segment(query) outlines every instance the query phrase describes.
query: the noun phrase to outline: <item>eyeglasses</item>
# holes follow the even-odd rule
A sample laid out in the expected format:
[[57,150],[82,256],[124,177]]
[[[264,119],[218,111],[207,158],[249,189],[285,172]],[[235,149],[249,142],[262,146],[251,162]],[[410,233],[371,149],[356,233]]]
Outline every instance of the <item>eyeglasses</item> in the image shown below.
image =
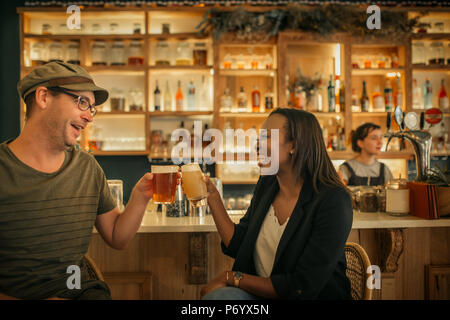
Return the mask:
[[66,94],[67,95],[72,97],[77,100],[77,104],[78,108],[82,111],[85,111],[89,109],[92,116],[93,117],[97,114],[97,110],[94,105],[90,105],[88,98],[83,96],[79,96],[69,92],[59,87],[48,87],[49,90]]

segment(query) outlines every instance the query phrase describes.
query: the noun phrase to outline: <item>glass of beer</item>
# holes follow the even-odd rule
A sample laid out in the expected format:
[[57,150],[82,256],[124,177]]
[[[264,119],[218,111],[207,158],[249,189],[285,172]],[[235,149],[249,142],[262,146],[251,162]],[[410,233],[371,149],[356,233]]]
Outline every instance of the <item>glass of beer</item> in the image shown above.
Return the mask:
[[178,172],[179,168],[175,165],[171,165],[161,166],[151,165],[151,171],[153,175],[153,201],[158,204],[170,204],[174,203],[177,184]]
[[198,164],[196,163],[192,163],[181,166],[183,188],[186,195],[192,206],[196,208],[207,205],[207,191],[206,184],[203,180],[203,174]]

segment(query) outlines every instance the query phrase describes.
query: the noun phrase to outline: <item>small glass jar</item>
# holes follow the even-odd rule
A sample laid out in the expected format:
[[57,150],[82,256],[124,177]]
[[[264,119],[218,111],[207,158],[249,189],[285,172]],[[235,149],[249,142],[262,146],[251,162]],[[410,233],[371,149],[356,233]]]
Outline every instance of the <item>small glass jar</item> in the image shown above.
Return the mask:
[[102,32],[102,28],[100,24],[98,23],[96,23],[92,25],[92,34],[101,34]]
[[155,55],[155,65],[160,66],[166,66],[170,65],[170,55],[169,44],[165,41],[160,41],[156,44]]
[[78,65],[80,64],[80,60],[79,56],[80,52],[80,46],[79,42],[75,41],[71,41],[68,45],[67,58],[67,62],[72,64],[76,64]]
[[360,189],[360,211],[363,212],[377,212],[378,210],[378,200],[376,188],[371,186],[361,186]]
[[143,49],[142,45],[140,41],[133,41],[130,43],[128,61],[128,65],[139,66],[145,65],[144,64],[144,56]]
[[194,65],[202,66],[206,66],[207,64],[207,54],[206,43],[200,42],[196,43],[194,45],[193,55]]
[[426,63],[425,46],[423,42],[414,42],[412,45],[412,61],[413,65],[425,65]]
[[352,195],[352,206],[354,210],[359,210],[359,203],[360,199],[359,198],[360,196],[359,191],[360,187],[358,186],[348,186],[348,189],[351,191]]
[[56,61],[64,61],[63,51],[63,47],[61,42],[59,41],[53,41],[49,46],[49,62]]
[[435,42],[433,42],[430,47],[431,47],[430,54],[429,63],[430,65],[434,65],[438,64],[443,65],[445,64],[445,55],[444,50],[443,43],[439,41]]
[[111,96],[110,101],[111,107],[111,111],[125,111],[125,97],[123,92],[124,91],[118,88],[112,88],[111,91]]
[[117,34],[118,32],[119,27],[118,23],[110,23],[110,28],[109,33],[112,34]]
[[162,26],[162,34],[170,34],[170,24],[168,23],[163,23]]
[[383,186],[378,186],[377,189],[378,208],[378,211],[381,212],[386,212],[386,188]]
[[51,35],[52,33],[52,25],[46,23],[42,25],[42,35]]
[[192,51],[188,42],[179,42],[176,49],[176,65],[192,65]]
[[111,47],[111,59],[110,63],[112,66],[125,65],[125,48],[124,44],[122,40],[115,40]]
[[404,216],[409,214],[409,189],[407,180],[399,178],[401,179],[393,179],[388,182],[386,186],[386,213],[390,215],[399,216]]
[[131,33],[136,34],[141,34],[141,23],[137,23],[139,22],[133,24],[133,32]]
[[435,22],[433,26],[433,32],[436,33],[444,33],[444,22],[440,21],[436,22]]
[[45,52],[45,46],[43,42],[37,42],[32,45],[31,50],[30,58],[32,67],[33,66],[38,66],[42,65],[46,63]]
[[69,34],[69,29],[67,28],[67,24],[65,23],[61,23],[59,26],[58,30],[58,34],[64,34],[62,35]]
[[97,66],[105,66],[107,65],[106,60],[106,46],[104,41],[95,41],[93,44],[91,52],[92,65]]
[[130,111],[143,111],[143,91],[139,88],[132,88],[129,93],[130,103],[129,102],[129,107]]

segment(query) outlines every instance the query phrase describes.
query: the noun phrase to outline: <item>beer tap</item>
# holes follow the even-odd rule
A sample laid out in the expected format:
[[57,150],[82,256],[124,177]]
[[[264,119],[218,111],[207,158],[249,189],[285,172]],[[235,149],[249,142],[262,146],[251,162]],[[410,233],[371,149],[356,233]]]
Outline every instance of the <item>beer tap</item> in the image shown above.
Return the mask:
[[[414,149],[415,154],[416,158],[416,164],[417,180],[420,181],[425,180],[426,175],[430,166],[430,162],[431,148],[432,138],[431,134],[423,130],[414,130],[404,131],[404,125],[402,125],[404,116],[401,107],[398,106],[394,112],[394,118],[396,122],[400,129],[400,131],[396,132],[390,132],[390,125],[388,128],[388,132],[383,136],[388,138],[385,151],[386,151],[390,142],[392,138],[396,138],[405,139],[411,143]],[[390,124],[389,117],[390,119],[390,114],[388,114],[388,123]]]

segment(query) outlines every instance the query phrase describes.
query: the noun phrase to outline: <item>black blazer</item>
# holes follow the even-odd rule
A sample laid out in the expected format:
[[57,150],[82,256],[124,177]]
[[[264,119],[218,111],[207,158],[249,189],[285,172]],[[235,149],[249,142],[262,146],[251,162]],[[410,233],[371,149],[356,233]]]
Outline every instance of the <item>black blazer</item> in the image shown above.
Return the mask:
[[[277,249],[273,268],[270,278],[279,297],[287,299],[351,299],[350,290],[350,283],[346,275],[346,261],[344,247],[352,226],[353,214],[351,197],[344,188],[318,186],[319,192],[315,194],[309,174],[305,179],[299,198],[281,238]],[[235,259],[233,270],[249,274],[256,275],[254,256],[255,244],[262,224],[270,206],[279,190],[278,182],[275,176],[265,176],[260,178],[255,188],[254,195],[246,213],[235,227],[234,233],[228,247],[221,243],[222,251],[227,255]]]

